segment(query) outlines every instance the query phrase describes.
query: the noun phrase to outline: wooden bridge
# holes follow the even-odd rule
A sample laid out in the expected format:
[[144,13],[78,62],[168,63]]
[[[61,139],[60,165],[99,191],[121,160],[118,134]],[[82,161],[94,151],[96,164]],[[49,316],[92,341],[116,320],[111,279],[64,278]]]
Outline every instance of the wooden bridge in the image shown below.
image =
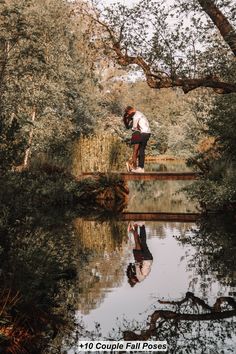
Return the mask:
[[[114,218],[118,221],[143,221],[164,222],[174,222],[191,223],[195,223],[200,219],[201,215],[202,214],[196,213],[184,213],[158,212],[122,212],[124,213],[117,214],[117,218]],[[86,220],[91,221],[98,220],[95,215],[94,217],[88,216],[90,217],[85,218]]]
[[201,214],[197,213],[187,213],[155,212],[124,212],[120,215],[119,220],[126,221],[160,221],[177,222],[194,223],[200,218]]
[[[154,172],[134,173],[122,172],[120,173],[112,173],[112,174],[121,176],[122,179],[126,181],[133,180],[195,180],[199,177],[199,173],[195,172]],[[102,175],[102,173],[88,172],[86,172],[82,174],[83,177],[87,177],[91,176]]]
[[[117,220],[124,221],[155,221],[174,222],[195,223],[200,217],[200,213],[190,213],[164,212],[125,212],[117,213]],[[141,180],[149,181],[150,180],[195,180],[199,178],[200,174],[196,172],[170,172],[165,171],[161,172],[146,172],[144,173],[112,172],[108,174],[113,175],[120,176],[124,181]],[[98,177],[106,174],[107,173],[95,172],[84,172],[80,178],[89,177]],[[126,199],[128,195],[128,188],[122,195],[124,194]]]

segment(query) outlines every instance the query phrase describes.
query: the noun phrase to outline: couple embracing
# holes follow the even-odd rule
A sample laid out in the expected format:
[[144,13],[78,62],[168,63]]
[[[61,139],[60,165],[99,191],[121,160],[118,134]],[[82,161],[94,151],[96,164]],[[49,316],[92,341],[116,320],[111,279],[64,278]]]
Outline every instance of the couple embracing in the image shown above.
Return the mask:
[[144,173],[145,152],[146,146],[151,134],[149,123],[145,115],[137,110],[131,106],[127,106],[123,118],[124,124],[127,129],[132,128],[131,144],[133,145],[133,152],[132,157],[126,164],[127,168],[129,172],[138,173]]

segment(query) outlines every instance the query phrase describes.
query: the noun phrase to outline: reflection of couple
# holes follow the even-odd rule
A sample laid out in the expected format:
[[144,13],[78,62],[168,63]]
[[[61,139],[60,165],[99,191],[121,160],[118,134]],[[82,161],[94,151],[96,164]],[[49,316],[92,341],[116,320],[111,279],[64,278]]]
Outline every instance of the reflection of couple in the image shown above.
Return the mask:
[[153,257],[148,248],[146,241],[146,231],[144,223],[140,222],[136,222],[134,223],[130,223],[128,227],[128,233],[133,235],[134,241],[133,256],[134,254],[135,263],[130,263],[127,268],[127,272],[128,282],[132,288],[137,283],[143,281],[148,275],[150,273],[153,260]]

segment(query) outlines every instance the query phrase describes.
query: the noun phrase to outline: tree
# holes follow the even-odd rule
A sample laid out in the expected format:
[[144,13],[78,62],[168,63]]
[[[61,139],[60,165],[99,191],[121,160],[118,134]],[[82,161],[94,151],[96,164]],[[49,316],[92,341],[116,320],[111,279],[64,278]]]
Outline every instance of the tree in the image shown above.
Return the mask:
[[98,112],[98,108],[94,109],[97,102],[92,95],[96,96],[97,85],[93,68],[95,56],[87,29],[85,24],[80,27],[82,19],[74,17],[71,4],[63,1],[45,0],[38,2],[34,0],[27,0],[20,3],[14,0],[1,2],[0,9],[0,26],[1,30],[0,41],[0,92],[1,104],[0,108],[1,124],[2,149],[1,160],[6,167],[22,162],[27,167],[31,152],[51,151],[55,152],[66,144],[75,135],[90,129],[94,118]]
[[236,205],[236,160],[235,162],[236,146],[235,142],[236,134],[236,123],[235,119],[236,105],[236,96],[234,93],[230,95],[216,96],[208,110],[208,118],[205,122],[205,130],[208,137],[207,139],[210,143],[207,149],[203,149],[193,154],[189,160],[188,163],[202,170],[204,179],[195,182],[189,190],[190,195],[199,201],[202,206],[207,209],[234,210]]
[[114,5],[99,12],[97,8],[93,9],[95,14],[91,15],[91,11],[86,13],[104,28],[106,35],[102,36],[106,48],[111,51],[119,64],[125,67],[132,65],[142,69],[149,86],[156,89],[172,87],[181,87],[185,93],[200,87],[206,87],[214,89],[217,93],[229,93],[236,92],[235,79],[229,74],[235,72],[236,40],[236,31],[233,25],[235,21],[235,11],[233,1],[200,0],[196,1],[175,1],[173,5],[169,5],[165,2],[144,0],[140,2],[132,8],[119,4]]

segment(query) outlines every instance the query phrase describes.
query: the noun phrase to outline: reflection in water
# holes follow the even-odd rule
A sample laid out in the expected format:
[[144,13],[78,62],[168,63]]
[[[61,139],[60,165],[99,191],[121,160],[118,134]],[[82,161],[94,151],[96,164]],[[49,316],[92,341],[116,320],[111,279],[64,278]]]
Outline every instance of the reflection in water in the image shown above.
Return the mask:
[[75,266],[77,257],[75,244],[70,225],[63,221],[58,213],[56,218],[48,215],[25,216],[20,219],[14,220],[0,228],[1,244],[3,251],[1,255],[0,316],[0,353],[43,353],[46,347],[59,351],[62,344],[62,332],[65,337],[74,329],[74,300],[71,295],[76,287],[76,270]]
[[219,297],[215,302],[213,306],[211,306],[203,300],[192,293],[187,292],[185,297],[179,301],[159,301],[159,303],[168,305],[168,308],[162,309],[157,309],[150,315],[148,327],[146,324],[139,335],[137,331],[126,330],[122,333],[125,340],[150,340],[150,338],[157,340],[166,340],[169,348],[168,353],[221,353],[232,352],[234,345],[231,335],[234,329],[235,321],[233,321],[233,316],[236,316],[236,301],[231,297]]
[[[164,321],[161,317],[155,324],[155,335],[157,339],[167,340],[171,349],[170,353],[184,352],[195,353],[205,353],[232,352],[236,339],[232,334],[235,323],[235,318],[231,316],[211,315],[202,320],[203,315],[212,311],[200,306],[205,303],[212,307],[217,298],[222,300],[228,298],[234,292],[232,273],[233,275],[233,257],[227,258],[217,256],[220,249],[222,255],[230,253],[223,248],[231,245],[226,240],[231,234],[223,232],[224,226],[219,227],[219,233],[215,240],[212,235],[214,229],[206,221],[197,225],[191,224],[154,222],[145,223],[148,246],[152,253],[154,261],[152,265],[152,269],[145,281],[138,282],[134,289],[128,285],[125,273],[129,264],[133,262],[134,235],[127,240],[127,224],[117,221],[115,229],[120,230],[122,237],[116,246],[111,240],[118,235],[111,232],[111,226],[107,223],[87,226],[91,222],[85,222],[85,231],[89,228],[100,230],[94,240],[95,249],[91,238],[89,248],[91,252],[85,266],[81,271],[82,276],[81,291],[82,298],[78,300],[79,316],[83,313],[87,313],[83,318],[85,327],[90,331],[94,331],[93,327],[95,322],[101,324],[99,336],[115,338],[120,338],[125,334],[132,332],[138,328],[147,331],[146,321],[148,314],[159,313],[169,314],[174,313],[182,315],[178,322],[174,317]],[[187,316],[203,314],[195,321],[188,321]],[[189,291],[194,291],[195,295],[182,302],[185,293],[190,294]],[[226,301],[222,308],[230,311],[235,309]],[[107,255],[106,243],[111,246],[109,262],[106,262]],[[100,248],[97,238],[100,233],[101,240],[105,238],[106,242]],[[206,279],[212,279],[207,290],[203,285]],[[196,242],[202,243],[205,238],[204,247],[198,249]],[[220,267],[229,273],[222,278]],[[191,267],[191,259],[197,265],[200,258],[201,265]],[[158,303],[155,299],[170,299],[170,301]],[[214,261],[214,254],[218,260],[217,272]],[[97,282],[93,282],[93,271],[97,276]],[[87,292],[86,288],[88,280],[91,284]],[[81,225],[80,232],[82,232],[84,222],[80,221]],[[82,338],[88,338],[90,334],[86,333]],[[213,243],[208,243],[212,237]],[[113,258],[116,250],[117,257]],[[202,302],[196,303],[199,298]],[[205,250],[204,257],[201,253]],[[216,247],[216,241],[220,247]],[[231,247],[235,250],[232,242]],[[74,353],[75,349],[69,352]],[[209,266],[205,270],[204,266]]]
[[166,171],[171,172],[171,171],[178,172],[189,172],[193,170],[187,166],[186,165],[184,162],[185,161],[181,161],[175,160],[177,161],[160,161],[156,162],[148,161],[146,162],[145,169],[148,173],[149,171],[154,172],[168,172]]
[[192,280],[191,287],[192,291],[195,291],[197,281],[196,279],[197,278],[201,279],[201,288],[205,294],[214,285],[214,281],[217,280],[221,283],[221,287],[225,287],[230,286],[231,288],[229,295],[236,295],[236,262],[235,258],[236,250],[236,241],[235,237],[236,221],[234,216],[218,215],[207,216],[201,219],[198,224],[198,228],[190,235],[183,234],[177,238],[181,244],[195,248],[196,253],[195,257],[188,256],[188,268],[195,270],[196,277]]
[[130,193],[129,196],[129,202],[127,207],[127,211],[140,212],[153,212],[151,211],[160,212],[195,212],[196,208],[187,198],[186,194],[180,190],[193,182],[189,181],[145,181],[139,180],[137,181],[129,181],[128,185]]
[[124,266],[127,252],[126,248],[127,238],[127,230],[125,225],[123,224],[112,221],[108,222],[103,222],[87,221],[79,218],[74,221],[75,234],[78,241],[78,245],[80,254],[80,258],[78,262],[78,266],[80,277],[78,292],[78,308],[82,314],[87,314],[92,310],[98,307],[104,300],[108,292],[112,289],[120,286],[124,277]]
[[153,257],[147,245],[146,238],[146,232],[145,225],[142,221],[128,224],[128,233],[132,234],[134,239],[134,245],[133,252],[135,263],[129,263],[126,274],[127,274],[128,280],[131,287],[134,287],[137,283],[142,281],[149,275],[153,261]]
[[[139,328],[143,330],[142,334],[151,334],[153,338],[167,340],[170,348],[169,353],[234,353],[236,339],[234,335],[235,321],[235,302],[231,298],[235,296],[236,276],[235,254],[236,249],[235,230],[235,218],[217,217],[210,217],[200,220],[198,224],[155,222],[141,223],[136,234],[127,237],[127,223],[113,220],[102,222],[88,221],[77,217],[71,224],[71,217],[61,215],[55,210],[54,215],[42,215],[33,209],[31,215],[10,215],[6,222],[0,225],[0,257],[1,263],[0,284],[0,333],[1,337],[0,352],[4,353],[6,347],[15,345],[19,348],[35,354],[58,353],[73,347],[72,342],[80,331],[79,324],[75,329],[75,323],[82,314],[85,328],[93,331],[94,321],[101,324],[100,337],[112,336],[116,338],[133,334]],[[129,208],[134,211],[188,211],[192,208],[183,197],[174,192],[182,186],[182,182],[155,181],[155,190],[153,182],[130,182],[131,196]],[[140,253],[142,257],[139,267],[132,270],[137,278],[146,280],[137,282],[134,289],[127,283],[126,270],[131,262],[140,260]],[[141,274],[144,257],[154,259],[150,273],[148,268],[146,274]],[[152,328],[148,327],[146,321],[150,314]],[[145,246],[146,252],[133,252],[134,246],[139,251]],[[74,349],[68,350],[68,354],[78,352],[75,344]],[[146,242],[138,244],[139,238],[143,235]],[[170,299],[159,303],[157,299]],[[87,331],[81,338],[91,335]]]

